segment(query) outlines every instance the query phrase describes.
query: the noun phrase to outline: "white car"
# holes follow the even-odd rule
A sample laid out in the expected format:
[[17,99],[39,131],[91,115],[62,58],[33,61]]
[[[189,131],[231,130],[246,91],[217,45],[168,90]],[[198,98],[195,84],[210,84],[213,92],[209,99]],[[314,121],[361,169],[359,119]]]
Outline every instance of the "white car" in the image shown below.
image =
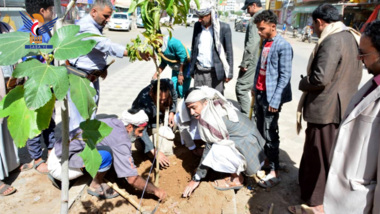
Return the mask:
[[[160,20],[160,24],[163,25],[161,24],[169,25],[170,21],[170,17],[168,16],[164,17],[163,16]],[[172,24],[174,21],[174,17],[172,20]]]
[[186,26],[194,26],[195,23],[199,21],[199,18],[197,14],[188,14],[187,17],[186,22]]
[[108,26],[109,30],[126,30],[130,31],[132,26],[132,20],[130,16],[126,13],[122,12],[117,12],[113,14],[112,15],[109,22],[108,21]]

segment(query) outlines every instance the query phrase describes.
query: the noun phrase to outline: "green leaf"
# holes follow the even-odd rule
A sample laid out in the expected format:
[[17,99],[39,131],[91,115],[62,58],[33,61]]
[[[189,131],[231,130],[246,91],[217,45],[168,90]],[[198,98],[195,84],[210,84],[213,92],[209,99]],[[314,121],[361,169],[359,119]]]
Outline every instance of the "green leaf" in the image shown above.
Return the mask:
[[37,111],[34,111],[27,108],[24,98],[24,90],[23,86],[18,86],[12,90],[1,100],[0,105],[0,117],[5,117],[9,116],[8,121],[8,128],[11,135],[17,147],[24,147],[27,140],[32,138],[40,134],[41,130],[46,129],[50,122],[50,121],[54,106],[54,95],[52,98],[45,106]]
[[96,174],[102,161],[102,159],[99,153],[96,148],[96,144],[100,142],[107,136],[112,132],[112,128],[105,123],[97,120],[86,120],[80,124],[80,127],[83,131],[82,137],[86,143],[86,148],[78,155],[83,158],[84,164],[86,169],[93,178]]
[[16,68],[12,76],[19,78],[24,77],[29,77],[25,84],[25,98],[28,108],[33,109],[37,109],[41,107],[47,103],[51,99],[52,95],[51,87],[53,87],[54,92],[57,99],[62,100],[66,95],[69,87],[68,80],[67,71],[65,67],[61,66],[58,67],[42,63],[36,59],[32,59],[19,64]]
[[79,152],[79,156],[83,159],[86,170],[90,175],[94,178],[98,171],[102,161],[101,155],[99,153],[97,149],[91,149],[87,143],[84,149],[80,154]]
[[79,35],[75,35],[79,32],[80,27],[76,25],[69,25],[61,28],[57,30],[53,37],[50,39],[49,44],[53,45],[55,49],[54,58],[58,60],[64,60],[76,58],[80,56],[88,54],[95,46],[97,42],[91,39],[83,40],[82,39],[90,37],[96,37],[100,35],[88,33],[83,33]]
[[19,31],[5,34],[0,34],[0,65],[11,65],[15,64],[19,60],[30,52],[30,50],[29,49],[25,49],[25,45],[29,44],[30,46],[30,37],[29,33],[25,32],[17,32]]
[[128,13],[132,13],[136,10],[137,2],[134,0],[133,0],[130,5],[128,12]]
[[93,99],[96,94],[96,90],[92,87],[90,86],[90,82],[88,79],[84,78],[71,74],[69,74],[70,89],[70,93],[72,101],[73,101],[80,114],[85,120],[89,118],[95,110],[96,106],[94,99]]

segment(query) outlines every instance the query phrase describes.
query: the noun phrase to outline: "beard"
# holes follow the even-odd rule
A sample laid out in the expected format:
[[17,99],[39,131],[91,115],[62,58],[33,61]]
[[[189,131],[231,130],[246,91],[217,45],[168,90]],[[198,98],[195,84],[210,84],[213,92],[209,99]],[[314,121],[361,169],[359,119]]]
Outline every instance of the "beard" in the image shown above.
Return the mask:
[[135,130],[134,128],[131,132],[132,133],[128,133],[130,139],[132,143],[136,141],[137,137],[134,133],[135,131]]

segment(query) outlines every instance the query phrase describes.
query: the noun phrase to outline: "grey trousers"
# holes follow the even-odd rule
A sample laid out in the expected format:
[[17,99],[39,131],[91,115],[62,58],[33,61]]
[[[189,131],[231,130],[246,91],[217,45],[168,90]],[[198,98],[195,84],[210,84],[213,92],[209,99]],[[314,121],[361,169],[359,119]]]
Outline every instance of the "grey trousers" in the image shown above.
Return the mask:
[[243,72],[239,71],[239,73],[235,89],[237,100],[241,107],[241,112],[247,116],[249,116],[251,100],[251,91],[253,87],[254,81],[255,72],[256,68],[252,66],[249,66],[247,71]]
[[207,86],[211,88],[213,88],[217,90],[222,94],[224,94],[224,79],[220,80],[217,79],[216,75],[215,70],[207,71],[208,72],[202,71],[200,71],[196,69],[194,73],[194,87],[201,86]]

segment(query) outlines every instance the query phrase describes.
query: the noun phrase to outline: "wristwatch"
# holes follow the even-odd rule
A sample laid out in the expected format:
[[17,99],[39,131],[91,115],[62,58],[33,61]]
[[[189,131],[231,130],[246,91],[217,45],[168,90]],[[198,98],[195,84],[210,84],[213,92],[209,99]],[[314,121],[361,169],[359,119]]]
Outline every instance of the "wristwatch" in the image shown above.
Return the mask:
[[180,72],[177,74],[183,76],[183,72]]

